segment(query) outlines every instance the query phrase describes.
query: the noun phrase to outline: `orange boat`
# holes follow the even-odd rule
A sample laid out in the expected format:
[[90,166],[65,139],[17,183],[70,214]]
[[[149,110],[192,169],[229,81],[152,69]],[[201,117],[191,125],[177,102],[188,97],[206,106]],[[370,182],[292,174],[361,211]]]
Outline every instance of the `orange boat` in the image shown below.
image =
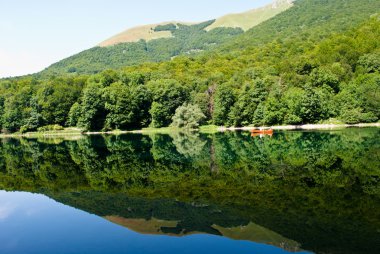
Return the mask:
[[257,134],[272,135],[274,133],[273,129],[252,129],[251,132],[253,134]]

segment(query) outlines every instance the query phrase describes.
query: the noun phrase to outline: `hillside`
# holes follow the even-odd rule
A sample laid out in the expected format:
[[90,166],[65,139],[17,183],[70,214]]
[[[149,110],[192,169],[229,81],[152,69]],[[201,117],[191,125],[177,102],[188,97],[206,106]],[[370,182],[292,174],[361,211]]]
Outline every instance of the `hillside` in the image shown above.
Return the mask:
[[271,18],[293,6],[293,0],[275,0],[272,4],[256,9],[250,10],[246,12],[226,15],[217,19],[214,23],[206,28],[208,31],[218,27],[237,27],[241,28],[245,31]]
[[228,42],[221,48],[223,52],[229,52],[232,50],[239,50],[247,48],[251,48],[271,42],[276,41],[282,42],[286,40],[293,39],[301,40],[306,39],[313,43],[319,41],[333,33],[337,33],[346,31],[367,19],[373,14],[379,13],[380,4],[380,0],[363,0],[359,1],[347,0],[297,0],[293,7],[279,14],[274,18],[262,23],[246,32],[245,34],[234,39]]
[[292,0],[276,0],[271,4],[264,7],[237,14],[232,14],[224,16],[215,20],[195,24],[177,21],[141,26],[129,29],[102,42],[97,46],[62,60],[52,65],[42,72],[43,75],[58,75],[67,73],[88,74],[97,73],[106,69],[117,69],[126,66],[139,64],[149,62],[155,62],[166,61],[180,55],[194,55],[200,52],[207,51],[214,49],[218,46],[229,41],[244,31],[257,25],[271,18],[292,6]]
[[[95,47],[84,51],[54,64],[42,71],[41,75],[57,75],[70,73],[83,74],[90,74],[97,73],[106,69],[117,69],[127,66],[140,64],[148,62],[155,62],[166,61],[180,55],[190,55],[215,48],[219,45],[244,32],[239,28],[218,28],[208,31],[203,29],[211,24],[216,20],[211,20],[201,23],[192,25],[176,24],[168,23],[170,24],[158,26],[154,28],[160,34],[171,34],[171,37],[151,40],[140,40],[136,42],[119,43],[115,45],[106,47]],[[117,40],[117,38],[110,40],[112,41]],[[110,42],[103,42],[104,45]]]
[[[244,30],[247,30],[267,20],[292,6],[292,0],[276,0],[271,4],[257,9],[253,9],[246,12],[226,15],[216,19],[214,23],[206,27],[205,30],[209,31],[215,28],[222,27],[240,28]],[[194,25],[195,23],[176,21],[171,21],[169,22],[164,22],[157,24],[144,25],[128,29],[100,43],[98,46],[102,47],[111,46],[121,43],[133,42],[137,42],[140,40],[148,41],[157,39],[174,37],[170,31],[166,30],[163,31],[155,28],[173,24],[178,27],[178,24],[187,25]]]
[[[128,51],[120,44],[114,47],[128,54],[139,51],[142,58],[133,60],[136,65],[113,71],[109,70],[90,76],[72,75],[49,78],[34,76],[0,82],[0,106],[2,110],[2,129],[8,132],[34,130],[47,124],[58,124],[68,126],[76,126],[89,130],[136,129],[149,126],[158,127],[169,126],[177,108],[187,103],[194,104],[206,116],[202,124],[210,124],[230,126],[299,124],[332,122],[341,123],[377,122],[380,118],[380,17],[380,0],[298,0],[292,7],[271,19],[244,33],[237,28],[218,28],[207,32],[203,29],[215,21],[188,26],[166,26],[161,29],[170,30],[186,44],[179,45],[176,52],[191,53],[194,45],[205,52],[197,56],[182,56],[158,63],[148,63],[150,47],[161,40],[165,40],[161,46],[171,50],[175,49],[170,38],[136,43],[135,51]],[[96,56],[87,51],[92,66],[78,60],[80,71],[88,71],[99,61],[112,68],[107,56],[109,47],[100,48],[104,54]],[[120,68],[126,63],[121,60],[116,62]],[[210,44],[215,39],[220,46]],[[223,40],[229,37],[233,37],[228,43]],[[146,63],[138,65],[139,60]],[[155,57],[166,56],[160,54]]]
[[[230,227],[226,228],[218,225],[212,225],[211,228],[215,229],[215,233],[234,240],[242,240],[268,244],[272,245],[295,252],[300,251],[299,243],[286,238],[271,230],[251,222],[247,225],[239,225],[235,227]],[[160,220],[153,217],[148,219],[142,218],[125,218],[117,216],[105,216],[104,218],[109,221],[127,228],[134,231],[142,234],[161,235],[168,235],[180,237],[195,234],[202,234],[203,232],[181,230],[179,232],[178,227],[179,221],[172,221]]]
[[105,47],[115,45],[121,43],[134,42],[138,42],[139,40],[143,40],[148,41],[163,38],[168,38],[173,37],[172,33],[168,30],[164,31],[155,31],[155,27],[165,26],[171,24],[175,24],[177,27],[177,24],[191,25],[191,23],[173,21],[169,22],[165,22],[158,24],[153,24],[140,26],[129,29],[118,34],[100,43],[98,46]]

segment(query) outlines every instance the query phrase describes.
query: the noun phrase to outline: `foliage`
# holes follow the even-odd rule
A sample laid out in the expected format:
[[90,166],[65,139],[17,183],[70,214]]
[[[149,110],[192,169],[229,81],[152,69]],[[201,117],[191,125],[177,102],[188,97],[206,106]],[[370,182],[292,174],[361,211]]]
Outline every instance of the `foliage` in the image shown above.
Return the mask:
[[202,122],[205,118],[205,116],[202,112],[198,105],[186,104],[184,104],[176,109],[175,114],[172,119],[172,123],[171,126],[180,128],[193,129],[197,129]]
[[156,32],[165,31],[172,31],[177,29],[177,26],[175,24],[171,23],[164,25],[160,25],[156,26],[153,30]]
[[153,91],[153,102],[150,111],[152,118],[152,127],[161,127],[168,126],[171,122],[177,108],[181,105],[188,100],[188,92],[186,88],[178,83],[176,80],[157,80],[159,81],[149,82],[148,87]]
[[61,126],[57,124],[53,125],[49,125],[41,127],[40,127],[36,130],[40,132],[53,131],[60,131],[65,129]]

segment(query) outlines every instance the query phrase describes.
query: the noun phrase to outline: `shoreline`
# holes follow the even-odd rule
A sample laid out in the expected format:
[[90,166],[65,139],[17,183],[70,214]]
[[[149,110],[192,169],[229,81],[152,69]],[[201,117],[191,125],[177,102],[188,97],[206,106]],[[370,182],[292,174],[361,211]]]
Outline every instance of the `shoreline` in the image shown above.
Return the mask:
[[[58,132],[60,131],[50,132],[33,132],[21,134],[20,133],[10,134],[0,134],[0,138],[15,138],[19,137],[32,138],[49,138],[66,137],[70,137],[79,138],[84,136],[99,135],[110,135],[133,134],[152,134],[156,133],[160,134],[166,134],[181,131],[181,130],[176,128],[164,127],[165,128],[151,129],[147,128],[147,129],[124,131],[119,130],[115,131],[109,131],[103,132],[99,131],[95,132],[88,132],[74,131],[70,132],[66,131]],[[359,124],[317,124],[295,125],[273,126],[263,126],[266,128],[276,130],[330,130],[342,128],[355,128],[376,127],[380,127],[380,123],[361,123]],[[259,128],[257,127],[223,127],[213,126],[214,132],[239,131],[250,131]],[[205,131],[197,131],[200,132],[209,133],[208,131],[204,132]]]
[[[273,126],[262,126],[267,129],[280,130],[326,130],[331,129],[346,128],[350,128],[354,127],[355,128],[376,127],[380,127],[380,123],[362,123],[358,124],[315,124],[295,125]],[[258,127],[218,127],[218,131],[222,132],[229,131],[248,131],[260,128]]]

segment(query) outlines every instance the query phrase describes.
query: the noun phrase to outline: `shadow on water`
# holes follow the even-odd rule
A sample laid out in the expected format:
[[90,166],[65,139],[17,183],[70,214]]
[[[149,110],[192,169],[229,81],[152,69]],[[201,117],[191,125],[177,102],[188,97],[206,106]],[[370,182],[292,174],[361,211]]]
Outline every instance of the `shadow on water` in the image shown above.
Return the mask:
[[272,244],[290,251],[308,250],[319,253],[380,253],[380,130],[375,128],[312,132],[279,132],[270,137],[252,137],[250,133],[240,132],[203,135],[199,134],[174,133],[170,135],[149,135],[93,136],[71,141],[60,139],[11,139],[3,140],[0,147],[0,189],[41,193],[60,202],[102,217],[110,221],[144,234],[160,234],[181,236],[198,233],[221,235],[234,239]]

